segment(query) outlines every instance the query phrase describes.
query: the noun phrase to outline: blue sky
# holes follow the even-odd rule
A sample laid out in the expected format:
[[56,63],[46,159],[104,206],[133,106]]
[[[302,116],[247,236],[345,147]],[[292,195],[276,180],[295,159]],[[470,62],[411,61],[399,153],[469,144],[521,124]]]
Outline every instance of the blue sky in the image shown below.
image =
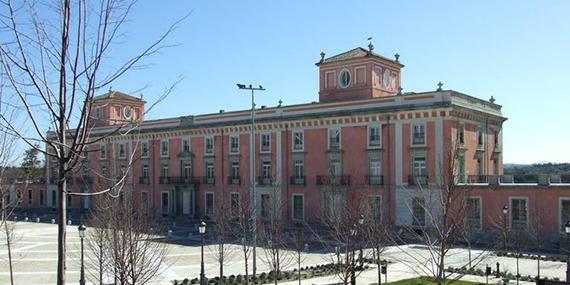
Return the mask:
[[148,118],[159,118],[249,108],[247,94],[237,91],[235,83],[262,84],[268,90],[257,98],[258,104],[272,106],[282,99],[285,104],[304,103],[318,100],[318,74],[315,65],[322,50],[329,56],[367,44],[366,38],[373,35],[376,52],[391,57],[397,52],[406,66],[403,70],[402,85],[405,91],[422,91],[435,90],[437,81],[442,81],[446,87],[484,99],[494,96],[508,119],[504,126],[504,162],[525,163],[548,161],[570,162],[568,121],[567,112],[570,105],[570,20],[570,1],[556,1],[269,1],[140,1],[134,9],[122,43],[117,47],[113,59],[121,59],[149,43],[178,18],[191,11],[190,17],[183,22],[166,43],[176,45],[147,60],[148,68],[131,72],[113,84],[113,89],[130,93],[147,85],[144,91],[147,101],[153,101],[160,91],[182,75],[185,79],[168,98],[154,109]]

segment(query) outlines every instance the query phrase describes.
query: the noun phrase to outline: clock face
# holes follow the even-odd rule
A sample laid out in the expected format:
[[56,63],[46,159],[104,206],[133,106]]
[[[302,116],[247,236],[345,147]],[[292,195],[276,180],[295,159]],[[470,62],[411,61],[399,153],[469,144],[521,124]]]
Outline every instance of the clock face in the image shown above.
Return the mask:
[[132,108],[130,106],[126,106],[125,108],[124,106],[123,114],[125,119],[131,119],[132,115]]
[[391,80],[391,75],[389,70],[387,69],[385,69],[383,75],[383,84],[384,88],[388,88],[390,86]]

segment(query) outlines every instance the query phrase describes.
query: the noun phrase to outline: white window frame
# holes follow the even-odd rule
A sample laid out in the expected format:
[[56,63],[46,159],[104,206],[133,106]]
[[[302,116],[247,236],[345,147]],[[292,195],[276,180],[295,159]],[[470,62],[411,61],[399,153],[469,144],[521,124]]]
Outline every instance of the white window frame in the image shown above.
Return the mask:
[[[270,153],[271,151],[271,133],[265,132],[267,133],[260,133],[260,153]],[[264,145],[264,137],[267,137],[268,139],[268,149],[266,150],[265,151],[263,147]]]
[[107,145],[105,144],[100,144],[99,153],[99,157],[102,161],[103,160],[107,159]]
[[558,231],[562,234],[566,234],[565,231],[564,226],[567,221],[562,221],[562,205],[563,201],[569,201],[570,203],[570,197],[559,197],[558,208]]
[[[304,140],[305,142],[304,130],[294,130],[292,133],[292,151],[295,152],[300,152],[304,151]],[[300,148],[296,148],[295,139],[296,141],[295,135],[297,134],[301,134],[301,138],[302,143],[299,145],[301,146]],[[327,135],[327,140],[328,138],[328,133]]]
[[[169,140],[161,140],[160,147],[160,151],[161,157],[169,157]],[[166,155],[163,151],[163,147],[165,143],[166,147]]]
[[467,214],[467,200],[471,199],[475,199],[479,201],[479,224],[478,224],[476,229],[474,230],[482,230],[483,226],[483,202],[482,204],[483,201],[481,196],[466,196],[464,200],[466,212],[466,216]]
[[[121,159],[125,159],[126,157],[126,144],[124,143],[119,143],[117,144],[118,148],[118,158]],[[122,149],[122,154],[121,152]]]
[[[305,203],[304,194],[302,193],[293,193],[292,196],[292,211],[291,209],[292,216],[292,220],[297,221],[304,221],[305,219]],[[301,214],[301,218],[296,218],[295,211],[295,197],[301,197],[302,201]]]
[[[482,126],[478,126],[476,134],[477,137],[476,138],[477,147],[483,147],[485,144],[485,133]],[[479,136],[481,136],[481,143],[479,143]]]
[[[215,166],[214,162],[206,162],[205,167],[206,165],[206,175],[205,175],[207,179],[215,179]],[[212,169],[211,174],[212,174],[210,177],[210,173],[209,169]],[[211,164],[211,168],[209,167]]]
[[[205,136],[204,139],[204,153],[207,155],[213,155],[214,153],[214,137],[212,136]],[[212,148],[209,151],[208,146],[208,142],[211,141]]]
[[[161,198],[160,205],[161,213],[164,214],[168,214],[170,211],[171,202],[170,199],[170,193],[166,191],[162,191],[164,192],[161,192]],[[167,202],[167,207],[166,211],[164,210],[163,199],[165,195],[166,193],[168,204]]]
[[[230,175],[231,179],[239,179],[241,175],[241,166],[239,161],[232,161],[234,162],[230,162]],[[237,168],[237,172],[236,170]]]
[[[295,159],[293,162],[293,166],[294,178],[298,178],[297,179],[306,177],[305,176],[305,168],[304,159]],[[302,167],[302,175],[300,176],[298,176],[298,167],[299,165],[301,169]],[[299,162],[301,163],[298,163]]]
[[525,230],[529,228],[529,198],[526,196],[509,196],[509,214],[508,229],[512,229],[513,219],[513,215],[514,209],[513,204],[513,200],[525,200],[526,212],[526,228],[520,230]]
[[339,131],[338,132],[338,148],[335,148],[335,150],[338,149],[339,151],[342,147],[342,134],[340,126],[335,128],[329,128],[327,131],[327,141],[328,149],[331,150],[331,132]]
[[[181,152],[191,152],[191,139],[189,138],[182,138],[181,143]],[[185,146],[186,144],[188,147],[188,148],[186,151]]]
[[149,179],[149,168],[147,164],[143,164],[142,167],[141,174],[144,180],[145,179]]
[[[141,143],[141,158],[148,158],[149,156],[149,145],[148,141],[144,141],[142,142]],[[146,145],[146,154],[144,150]]]
[[[213,216],[215,213],[215,196],[214,192],[210,192],[205,192],[204,197],[204,215],[207,216]],[[212,204],[211,213],[212,214],[208,213],[208,196],[211,195],[212,197]]]
[[[414,123],[410,124],[410,145],[413,146],[426,146],[427,144],[427,126],[426,122],[416,122],[418,123]],[[414,130],[416,126],[420,126],[423,127],[423,143],[421,144],[415,144],[414,141]]]
[[272,161],[270,160],[263,160],[261,163],[261,177],[265,179],[272,179]]
[[[382,147],[382,125],[369,125],[367,128],[367,148],[372,149],[377,149]],[[371,145],[370,134],[371,129],[375,129],[376,127],[378,130],[378,136],[379,138],[378,145]]]
[[[239,154],[240,150],[240,136],[238,135],[230,135],[229,138],[229,150],[230,154]],[[237,142],[237,145],[235,149],[234,148],[234,144],[233,146],[234,141]]]

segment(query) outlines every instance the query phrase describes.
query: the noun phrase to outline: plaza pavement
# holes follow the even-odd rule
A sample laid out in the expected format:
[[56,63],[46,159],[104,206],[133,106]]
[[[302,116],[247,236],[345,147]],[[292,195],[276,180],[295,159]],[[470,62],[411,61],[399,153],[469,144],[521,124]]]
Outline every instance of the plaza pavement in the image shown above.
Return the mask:
[[[52,224],[24,222],[18,222],[15,226],[15,241],[12,248],[15,278],[15,284],[54,284],[56,279],[57,257],[57,226]],[[188,232],[192,229],[179,229],[173,233],[172,242],[168,244],[169,253],[165,263],[170,264],[153,284],[172,284],[171,280],[198,277],[200,270],[200,246],[188,239]],[[429,253],[426,249],[420,246],[406,246],[402,248],[388,247],[381,256],[393,262],[388,266],[388,282],[417,277],[420,268],[431,268],[426,261]],[[78,284],[80,263],[80,242],[77,231],[77,226],[67,226],[67,276],[68,284]],[[516,274],[516,260],[512,258],[495,256],[485,252],[473,251],[472,256],[478,256],[475,267],[483,270],[487,264],[495,268],[495,263],[500,262],[502,271],[507,270],[512,273]],[[232,254],[224,269],[225,276],[241,274],[245,272],[243,259],[238,247],[230,246]],[[559,262],[541,261],[541,275],[551,278],[556,277],[564,280],[566,264]],[[9,273],[5,240],[0,236],[0,284],[9,284]],[[329,254],[317,253],[303,254],[303,266],[331,263],[334,257]],[[459,267],[467,263],[467,255],[465,249],[455,249],[450,252],[445,266]],[[205,253],[206,276],[218,276],[218,264],[213,257],[214,249],[206,246]],[[357,279],[357,284],[368,284],[377,282],[377,271],[373,264],[371,268],[361,273]],[[519,264],[521,275],[536,275],[536,260],[520,259]],[[329,284],[338,282],[338,278],[334,275],[306,280],[301,284]],[[264,256],[263,248],[258,248],[258,272],[269,271],[260,259]],[[475,276],[464,276],[463,279],[484,283],[486,278]],[[296,267],[292,259],[286,267],[290,269]],[[489,284],[496,284],[498,280],[490,277]],[[86,275],[88,281],[93,280],[88,269]],[[298,284],[298,281],[282,282],[282,284]],[[91,255],[89,251],[86,251],[86,263]],[[249,262],[251,275],[251,259]]]

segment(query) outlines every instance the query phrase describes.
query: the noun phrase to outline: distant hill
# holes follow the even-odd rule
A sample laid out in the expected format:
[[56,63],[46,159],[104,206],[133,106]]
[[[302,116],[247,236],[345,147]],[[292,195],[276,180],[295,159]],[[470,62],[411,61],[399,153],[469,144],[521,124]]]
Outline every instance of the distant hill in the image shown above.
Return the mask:
[[504,164],[504,173],[507,174],[519,175],[534,174],[547,174],[551,175],[562,174],[570,174],[570,163],[538,163],[534,164]]

